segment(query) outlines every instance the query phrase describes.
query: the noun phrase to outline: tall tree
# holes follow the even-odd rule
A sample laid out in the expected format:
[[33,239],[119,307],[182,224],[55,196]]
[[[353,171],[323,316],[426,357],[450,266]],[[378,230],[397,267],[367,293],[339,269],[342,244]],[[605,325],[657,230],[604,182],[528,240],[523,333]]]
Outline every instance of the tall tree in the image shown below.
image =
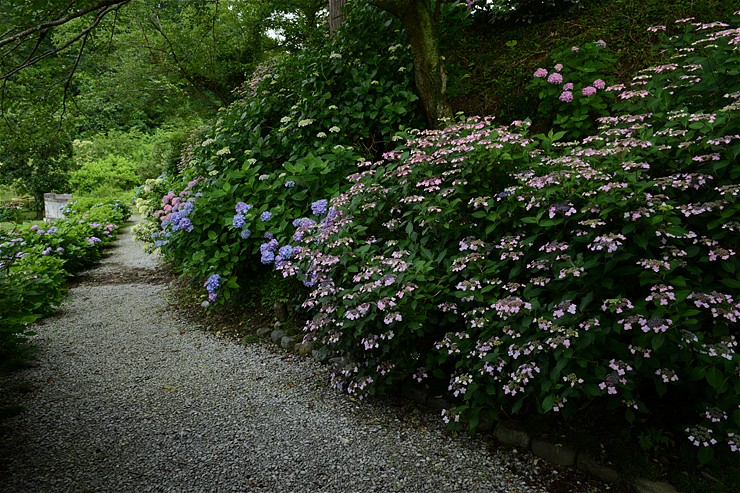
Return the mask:
[[335,30],[339,28],[343,21],[345,17],[344,9],[348,0],[329,0],[329,18],[330,34],[334,35],[333,34]]
[[440,3],[445,0],[370,0],[371,4],[383,9],[400,19],[408,36],[414,56],[414,68],[415,84],[424,108],[425,115],[428,125],[434,129],[445,125],[445,121],[453,116],[451,107],[445,95],[447,80],[447,75],[439,49],[439,20]]

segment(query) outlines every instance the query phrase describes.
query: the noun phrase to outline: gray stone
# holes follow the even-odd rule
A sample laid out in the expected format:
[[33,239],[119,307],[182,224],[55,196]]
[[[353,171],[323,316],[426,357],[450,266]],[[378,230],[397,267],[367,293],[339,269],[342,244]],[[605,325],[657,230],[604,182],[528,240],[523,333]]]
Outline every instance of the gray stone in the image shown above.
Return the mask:
[[501,421],[496,426],[493,433],[501,444],[524,450],[529,450],[531,440],[529,435],[527,433],[520,429],[517,423],[512,421]]
[[642,478],[640,478],[633,481],[632,485],[637,493],[679,493],[673,486],[668,483],[662,482],[655,482]]
[[295,349],[298,354],[303,357],[311,356],[313,349],[313,344],[310,342],[302,342],[296,344]]
[[282,339],[286,335],[284,330],[278,329],[276,329],[271,332],[271,339],[273,343],[279,343]]
[[404,396],[410,400],[418,404],[425,405],[428,398],[428,390],[418,385],[409,385],[404,387],[403,392]]
[[326,355],[322,354],[322,352],[317,349],[314,349],[311,351],[311,355],[313,359],[319,362],[322,362],[326,361]]
[[281,322],[285,322],[288,318],[288,307],[286,303],[282,302],[274,302],[273,308],[274,314],[277,320]]
[[296,340],[296,338],[292,336],[285,336],[281,338],[280,342],[280,346],[284,349],[292,349],[295,344]]
[[434,396],[429,396],[426,402],[426,406],[435,411],[441,411],[447,409],[451,409],[452,405],[442,397]]
[[338,356],[330,358],[328,360],[330,364],[337,367],[341,367],[346,366],[347,362],[346,358]]
[[571,447],[561,445],[553,444],[546,440],[537,438],[531,439],[531,452],[535,455],[546,460],[552,464],[566,466],[572,466],[575,464],[576,452]]
[[257,328],[256,334],[259,336],[264,336],[268,335],[271,331],[272,330],[268,327],[262,327],[258,329]]
[[619,473],[614,469],[599,463],[586,453],[579,453],[576,460],[576,464],[578,469],[603,482],[610,483],[615,483],[619,481]]

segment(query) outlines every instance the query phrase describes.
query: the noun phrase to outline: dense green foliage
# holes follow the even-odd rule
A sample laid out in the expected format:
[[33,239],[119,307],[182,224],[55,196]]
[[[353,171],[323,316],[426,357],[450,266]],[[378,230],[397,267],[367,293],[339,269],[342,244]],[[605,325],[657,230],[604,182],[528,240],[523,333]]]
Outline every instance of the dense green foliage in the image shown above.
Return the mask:
[[[355,9],[341,32],[322,48],[302,53],[264,68],[241,90],[244,97],[220,113],[219,123],[186,153],[182,174],[190,183],[175,184],[152,217],[164,227],[154,238],[157,247],[184,272],[201,280],[215,273],[222,276],[221,300],[227,300],[233,290],[272,263],[264,253],[265,238],[276,238],[282,245],[288,238],[291,222],[310,213],[310,204],[319,200],[327,200],[339,191],[347,175],[355,170],[357,161],[376,157],[390,146],[395,132],[409,123],[418,123],[413,106],[416,97],[410,88],[409,71],[409,54],[399,42],[401,34],[390,17],[372,9]],[[367,33],[366,25],[384,26],[381,32]],[[152,207],[152,201],[141,196],[143,208]],[[149,189],[156,190],[159,185],[151,183]]]
[[[326,39],[314,0],[233,3],[234,11],[209,0],[155,3],[134,0],[93,35],[70,92],[63,95],[33,81],[62,80],[74,57],[66,54],[23,72],[8,83],[10,125],[0,142],[0,180],[22,180],[33,193],[68,188],[100,194],[128,187],[138,178],[137,207],[145,217],[135,233],[196,285],[207,308],[280,299],[305,308],[307,339],[341,364],[332,376],[336,387],[355,395],[377,394],[414,381],[455,402],[442,416],[454,428],[474,428],[501,417],[527,412],[572,417],[606,410],[630,423],[650,423],[660,434],[641,437],[641,443],[669,443],[666,435],[697,449],[701,462],[736,451],[740,423],[737,343],[738,289],[737,159],[740,152],[738,31],[719,24],[701,24],[733,8],[721,0],[661,2],[513,1],[473,2],[467,14],[453,1],[435,13],[453,107],[474,114],[498,114],[503,125],[489,117],[461,118],[439,133],[413,130],[423,121],[413,79],[413,53],[397,19],[355,1],[347,22],[334,37]],[[43,42],[58,46],[81,26],[71,23]],[[696,13],[700,21],[648,29],[649,25]],[[264,37],[269,24],[283,40]],[[42,271],[56,261],[45,256],[38,265]],[[56,280],[49,280],[47,297],[54,298]],[[647,59],[654,67],[634,75]],[[668,40],[664,32],[686,32]],[[72,94],[76,105],[61,105]],[[24,241],[48,240],[45,234]]]
[[94,204],[83,208],[84,204],[71,203],[65,219],[55,221],[46,227],[32,226],[19,231],[0,231],[0,340],[0,355],[3,359],[13,357],[24,350],[27,337],[32,334],[28,327],[31,323],[52,312],[62,300],[66,291],[65,282],[68,276],[100,258],[102,249],[114,239],[121,223],[129,217],[129,209],[118,201],[104,204]]
[[[736,348],[738,271],[737,190],[740,123],[738,116],[738,31],[719,24],[687,23],[686,34],[665,41],[670,61],[642,72],[626,86],[601,86],[591,68],[611,64],[604,46],[589,45],[590,65],[573,64],[561,72],[579,85],[584,99],[602,91],[612,95],[584,114],[569,98],[549,103],[563,131],[529,135],[529,121],[501,127],[484,118],[467,119],[438,132],[409,133],[407,145],[385,153],[383,161],[362,161],[348,184],[324,190],[321,196],[309,184],[327,160],[302,152],[277,169],[266,167],[263,147],[241,144],[245,134],[227,134],[229,118],[221,120],[222,138],[202,160],[194,159],[188,187],[165,194],[164,229],[154,235],[166,257],[204,283],[209,301],[233,298],[244,272],[269,264],[313,289],[304,304],[313,314],[306,327],[307,337],[347,363],[333,374],[336,387],[357,395],[382,392],[410,379],[444,385],[457,407],[444,412],[444,420],[469,426],[526,409],[569,415],[589,404],[622,410],[628,422],[650,414],[659,402],[673,402],[678,410],[667,425],[686,435],[706,462],[720,443],[722,454],[737,450],[735,435],[740,431]],[[300,148],[314,122],[294,124],[312,113],[282,119]],[[567,131],[588,132],[591,122],[599,125],[598,131],[576,142],[559,143]],[[560,94],[567,80],[537,79],[545,94],[552,87]],[[228,163],[246,149],[258,154],[235,170]],[[293,202],[296,193],[307,191],[303,204]],[[181,203],[194,204],[187,213]]]

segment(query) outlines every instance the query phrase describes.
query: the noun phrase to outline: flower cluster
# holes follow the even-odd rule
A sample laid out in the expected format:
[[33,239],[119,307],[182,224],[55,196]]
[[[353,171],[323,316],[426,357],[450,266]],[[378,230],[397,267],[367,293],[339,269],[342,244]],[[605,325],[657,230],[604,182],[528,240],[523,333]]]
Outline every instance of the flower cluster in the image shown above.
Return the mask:
[[[607,81],[615,71],[614,66],[616,60],[607,49],[606,43],[601,39],[583,46],[560,50],[552,55],[552,59],[557,61],[549,73],[547,69],[540,67],[533,73],[534,78],[527,87],[539,92],[540,104],[537,113],[546,118],[551,118],[555,128],[566,132],[570,138],[580,137],[595,127],[594,115],[605,116],[607,111],[607,103],[615,98]],[[580,69],[588,66],[587,72]]]

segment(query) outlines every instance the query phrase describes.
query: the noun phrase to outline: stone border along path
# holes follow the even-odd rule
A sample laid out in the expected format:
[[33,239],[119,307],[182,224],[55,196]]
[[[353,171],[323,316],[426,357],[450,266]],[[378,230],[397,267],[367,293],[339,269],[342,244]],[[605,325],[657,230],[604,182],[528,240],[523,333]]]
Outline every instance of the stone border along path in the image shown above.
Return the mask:
[[[178,319],[168,307],[156,257],[145,255],[126,229],[98,267],[84,273],[57,314],[36,325],[35,343],[42,349],[30,368],[0,378],[0,406],[22,405],[23,413],[0,421],[0,492],[246,492],[490,492],[606,491],[609,487],[582,477],[572,478],[573,469],[558,469],[531,455],[493,446],[480,438],[446,435],[438,416],[410,406],[403,407],[386,401],[354,402],[325,385],[327,369],[312,360],[276,352],[260,343],[246,346],[214,336]],[[568,474],[567,490],[557,479]]]

